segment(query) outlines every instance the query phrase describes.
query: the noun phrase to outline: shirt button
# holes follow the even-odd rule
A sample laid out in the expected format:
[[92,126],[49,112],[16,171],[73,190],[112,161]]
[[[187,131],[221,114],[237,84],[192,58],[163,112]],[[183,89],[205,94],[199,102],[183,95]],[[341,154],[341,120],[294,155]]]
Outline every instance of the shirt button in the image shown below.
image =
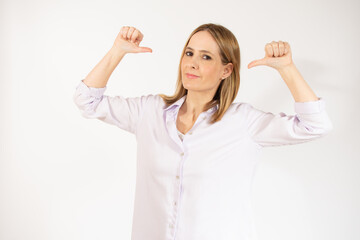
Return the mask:
[[189,132],[190,136],[192,133],[193,132]]
[[179,176],[177,174],[176,178],[179,179]]
[[169,224],[169,227],[172,228],[173,228],[173,224]]
[[177,204],[176,200],[174,203],[175,207]]
[[204,116],[203,119],[204,120],[207,118]]
[[184,156],[184,153],[183,152],[179,155]]

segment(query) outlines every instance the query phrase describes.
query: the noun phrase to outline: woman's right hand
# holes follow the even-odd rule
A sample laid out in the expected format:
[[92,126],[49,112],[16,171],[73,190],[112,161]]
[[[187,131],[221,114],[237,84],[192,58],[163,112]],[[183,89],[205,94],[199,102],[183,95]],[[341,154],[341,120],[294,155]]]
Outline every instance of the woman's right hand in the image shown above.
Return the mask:
[[148,52],[152,52],[152,49],[147,47],[140,47],[139,45],[140,43],[143,39],[143,34],[137,29],[133,27],[125,26],[123,26],[117,36],[113,45],[113,48],[117,51],[121,51],[124,53],[133,53]]

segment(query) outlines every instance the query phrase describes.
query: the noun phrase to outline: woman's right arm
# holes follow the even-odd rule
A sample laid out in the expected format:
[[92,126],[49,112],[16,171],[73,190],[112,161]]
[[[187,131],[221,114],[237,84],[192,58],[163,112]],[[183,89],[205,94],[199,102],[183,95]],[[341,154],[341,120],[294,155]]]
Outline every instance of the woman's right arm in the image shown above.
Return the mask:
[[85,78],[83,81],[88,87],[98,88],[102,88],[106,86],[111,74],[125,55],[126,53],[120,50],[118,50],[113,47],[112,47],[101,60],[91,71]]
[[92,70],[85,78],[83,81],[88,87],[101,88],[106,86],[111,74],[122,59],[126,53],[152,52],[152,49],[145,47],[139,47],[139,43],[143,40],[143,34],[138,30],[133,27],[126,27],[122,27],[115,40],[112,47],[102,59]]
[[137,30],[131,31],[132,28],[123,27],[118,36],[112,48],[86,77],[85,79],[81,80],[77,87],[73,96],[73,100],[81,112],[83,117],[90,118],[95,118],[110,124],[115,125],[122,129],[135,134],[144,109],[147,102],[154,99],[152,94],[146,95],[139,97],[129,97],[117,96],[113,97],[105,95],[104,94],[107,82],[111,74],[126,53],[133,52],[133,53],[142,52],[152,52],[151,48],[141,47],[138,46],[142,39],[142,34]]

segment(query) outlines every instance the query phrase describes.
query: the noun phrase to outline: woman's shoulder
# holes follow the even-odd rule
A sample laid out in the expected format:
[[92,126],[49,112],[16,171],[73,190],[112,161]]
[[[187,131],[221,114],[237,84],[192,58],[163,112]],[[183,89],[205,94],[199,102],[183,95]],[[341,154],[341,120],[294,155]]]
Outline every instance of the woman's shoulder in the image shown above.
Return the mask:
[[253,117],[254,116],[258,116],[256,115],[263,112],[251,104],[247,102],[233,102],[229,107],[226,112],[227,118],[231,118],[236,120],[235,121],[243,120],[247,121]]
[[231,112],[235,113],[251,111],[254,107],[249,103],[245,102],[234,102],[229,106],[228,110]]
[[153,93],[147,93],[140,95],[138,98],[146,100],[148,102],[156,102],[161,100],[161,96],[160,98],[159,94]]
[[162,94],[158,93],[152,93],[154,94],[149,94],[148,96],[153,103],[156,104],[164,104],[164,100],[163,99],[160,95]]
[[165,103],[163,99],[162,98],[159,93],[150,93],[146,94],[142,94],[140,98],[144,99],[147,107],[162,107]]

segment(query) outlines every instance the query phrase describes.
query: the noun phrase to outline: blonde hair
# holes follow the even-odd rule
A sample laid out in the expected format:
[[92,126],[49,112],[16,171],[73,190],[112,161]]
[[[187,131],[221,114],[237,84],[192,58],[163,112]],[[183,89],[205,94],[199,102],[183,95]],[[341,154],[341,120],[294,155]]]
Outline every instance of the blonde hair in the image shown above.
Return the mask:
[[[240,86],[240,49],[236,38],[230,30],[219,24],[207,23],[208,24],[203,24],[196,28],[190,35],[187,40],[180,59],[182,59],[185,53],[187,45],[194,34],[200,31],[206,31],[210,33],[219,46],[220,55],[222,64],[225,65],[229,63],[233,63],[233,69],[231,75],[225,79],[221,81],[212,101],[209,102],[204,106],[204,112],[218,104],[219,104],[218,110],[214,112],[210,121],[212,123],[220,121],[224,114],[236,97],[238,91]],[[167,106],[171,105],[182,97],[187,94],[187,90],[182,86],[181,61],[178,70],[178,76],[176,84],[176,89],[174,95],[170,96],[163,94],[158,94],[163,99]]]

